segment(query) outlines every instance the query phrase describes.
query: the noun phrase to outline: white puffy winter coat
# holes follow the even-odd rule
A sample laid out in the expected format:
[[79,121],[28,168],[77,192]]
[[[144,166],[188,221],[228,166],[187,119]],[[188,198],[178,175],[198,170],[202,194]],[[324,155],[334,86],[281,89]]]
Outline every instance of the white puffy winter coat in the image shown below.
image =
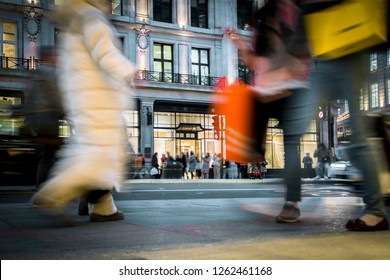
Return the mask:
[[71,141],[63,151],[62,159],[58,163],[54,169],[53,178],[46,183],[41,192],[60,204],[65,203],[88,190],[119,188],[123,181],[127,157],[127,141],[126,129],[122,112],[129,107],[131,90],[129,83],[135,72],[135,67],[122,53],[119,46],[120,42],[116,37],[112,25],[98,9],[88,5],[77,10],[78,15],[72,15],[72,20],[68,19],[61,37],[58,68],[60,86],[64,95],[65,108],[75,134]]

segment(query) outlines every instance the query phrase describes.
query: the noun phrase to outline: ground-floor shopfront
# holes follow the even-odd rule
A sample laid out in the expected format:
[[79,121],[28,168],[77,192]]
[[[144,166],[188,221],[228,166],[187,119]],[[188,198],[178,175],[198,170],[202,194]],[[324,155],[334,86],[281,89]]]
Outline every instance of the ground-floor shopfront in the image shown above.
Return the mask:
[[[137,104],[137,109],[126,111],[124,114],[126,119],[129,141],[132,145],[135,152],[141,152],[144,156],[147,163],[150,163],[151,157],[157,151],[159,158],[164,154],[168,153],[174,157],[182,152],[189,154],[192,150],[200,159],[204,154],[208,153],[212,156],[219,153],[225,155],[226,147],[223,131],[218,136],[214,133],[213,120],[214,115],[207,104],[152,101],[139,101]],[[266,152],[265,157],[268,163],[268,168],[279,169],[284,169],[284,155],[283,132],[278,126],[278,120],[270,119],[268,126],[266,144]],[[301,159],[308,153],[313,154],[319,141],[318,122],[313,120],[307,129],[307,133],[303,135],[301,139],[300,149]]]
[[161,156],[168,153],[174,157],[182,152],[189,154],[191,151],[200,158],[204,154],[208,152],[212,155],[215,153],[221,153],[223,144],[221,139],[215,139],[212,122],[214,115],[209,113],[207,104],[194,104],[166,103],[157,101],[149,103],[138,102],[139,109],[137,109],[124,112],[129,140],[132,145],[135,152],[140,152],[144,155],[146,162],[150,161],[151,156],[156,152]]
[[[157,152],[160,158],[162,154],[168,153],[174,157],[182,152],[189,154],[192,150],[200,159],[205,153],[209,153],[212,157],[216,152],[225,155],[226,145],[224,138],[223,131],[216,139],[213,124],[213,117],[215,116],[210,109],[208,104],[204,103],[178,102],[168,102],[152,100],[145,100],[137,99],[134,103],[133,107],[123,113],[126,121],[128,138],[135,152],[141,152],[145,157],[147,164],[150,164],[153,153]],[[278,120],[271,119],[268,126],[266,142],[266,151],[265,158],[269,164],[267,168],[280,169],[284,169],[284,156],[283,131],[278,128]],[[300,148],[301,158],[308,152],[312,155],[319,141],[319,133],[318,122],[312,121],[305,135],[302,136]],[[23,104],[23,91],[2,91],[0,104],[2,107]],[[22,125],[19,119],[11,120],[7,119],[7,122],[1,123],[2,131],[14,130],[15,135]],[[61,126],[60,129],[62,136],[67,136],[70,132],[68,126]]]

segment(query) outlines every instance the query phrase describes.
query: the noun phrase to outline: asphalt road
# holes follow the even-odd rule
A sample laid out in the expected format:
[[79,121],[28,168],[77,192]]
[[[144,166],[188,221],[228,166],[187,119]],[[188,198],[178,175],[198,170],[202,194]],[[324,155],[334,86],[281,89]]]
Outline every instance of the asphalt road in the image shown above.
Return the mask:
[[[203,183],[201,180],[196,182],[186,183],[182,181],[181,182],[172,184],[158,180],[146,183],[140,183],[142,180],[135,183],[129,181],[123,186],[120,193],[114,193],[115,201],[154,200],[191,199],[242,198],[267,198],[283,197],[285,190],[284,184],[276,182],[269,184],[259,181],[258,185],[255,180],[249,183],[230,183],[227,181],[217,184],[213,183]],[[328,181],[320,184],[314,182],[304,183],[302,186],[302,197],[353,197],[358,195],[360,186],[344,183]],[[0,186],[0,203],[28,203],[35,191],[34,186]]]
[[[125,213],[125,221],[102,223],[90,223],[87,216],[76,216],[77,202],[71,203],[65,213],[72,221],[72,226],[64,226],[58,216],[51,216],[31,208],[28,202],[33,193],[30,188],[10,189],[0,189],[0,259],[390,259],[390,248],[383,246],[381,240],[390,239],[390,231],[374,233],[370,235],[347,232],[344,227],[346,220],[357,216],[364,206],[351,185],[321,183],[310,183],[303,186],[304,198],[300,206],[302,213],[302,220],[295,224],[277,224],[274,219],[283,204],[284,186],[277,183],[246,184],[228,183],[213,184],[203,183],[164,184],[160,181],[149,184],[128,183],[121,193],[115,193],[117,207]],[[358,241],[359,250],[355,247]]]
[[[201,182],[188,184],[183,183],[173,184],[160,184],[157,179],[155,184],[144,184],[140,183],[134,185],[130,183],[123,188],[121,193],[115,195],[117,200],[130,200],[183,199],[201,199],[224,198],[260,198],[283,197],[285,190],[284,185],[279,183],[267,184],[247,184],[243,183],[237,184],[222,183],[216,184],[205,184]],[[303,197],[319,197],[337,197],[356,196],[359,191],[357,186],[349,184],[337,183],[333,183],[329,181],[329,183],[316,184],[315,182],[303,184],[302,193]]]

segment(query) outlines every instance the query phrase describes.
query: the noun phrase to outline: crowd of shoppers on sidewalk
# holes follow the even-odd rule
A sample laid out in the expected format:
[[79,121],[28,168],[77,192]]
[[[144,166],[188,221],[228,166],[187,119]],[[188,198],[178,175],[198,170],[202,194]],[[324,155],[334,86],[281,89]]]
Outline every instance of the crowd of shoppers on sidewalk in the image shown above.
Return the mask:
[[[159,163],[157,152],[152,156],[150,170],[150,176],[153,178],[164,178],[166,174],[172,171],[172,162],[175,162],[174,169],[181,168],[180,175],[168,176],[169,178],[186,179],[244,179],[249,178],[248,173],[249,172],[248,165],[256,165],[258,174],[257,178],[265,178],[268,162],[264,161],[256,163],[239,163],[231,162],[223,158],[221,153],[216,153],[212,156],[207,151],[200,159],[192,150],[188,153],[184,152],[176,155],[174,159],[171,157],[169,152],[163,153]],[[155,176],[154,171],[156,168],[159,172],[159,176]],[[135,179],[139,179],[139,177],[131,177]],[[149,178],[149,176],[145,176],[142,178]],[[143,169],[144,167],[144,158],[143,160]]]

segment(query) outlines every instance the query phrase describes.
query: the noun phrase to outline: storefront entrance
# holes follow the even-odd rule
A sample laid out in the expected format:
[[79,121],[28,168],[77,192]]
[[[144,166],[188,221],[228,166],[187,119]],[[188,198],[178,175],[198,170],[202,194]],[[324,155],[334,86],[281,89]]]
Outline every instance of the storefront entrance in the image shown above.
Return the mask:
[[176,139],[176,154],[181,154],[179,153],[183,152],[187,155],[189,155],[192,150],[196,156],[197,154],[199,157],[202,153],[201,146],[202,148],[201,141],[202,140],[192,140],[180,139]]
[[204,128],[200,124],[194,123],[180,123],[176,131],[176,154],[183,152],[188,156],[192,150],[196,156],[201,156],[202,150],[202,144],[198,134],[204,132]]

